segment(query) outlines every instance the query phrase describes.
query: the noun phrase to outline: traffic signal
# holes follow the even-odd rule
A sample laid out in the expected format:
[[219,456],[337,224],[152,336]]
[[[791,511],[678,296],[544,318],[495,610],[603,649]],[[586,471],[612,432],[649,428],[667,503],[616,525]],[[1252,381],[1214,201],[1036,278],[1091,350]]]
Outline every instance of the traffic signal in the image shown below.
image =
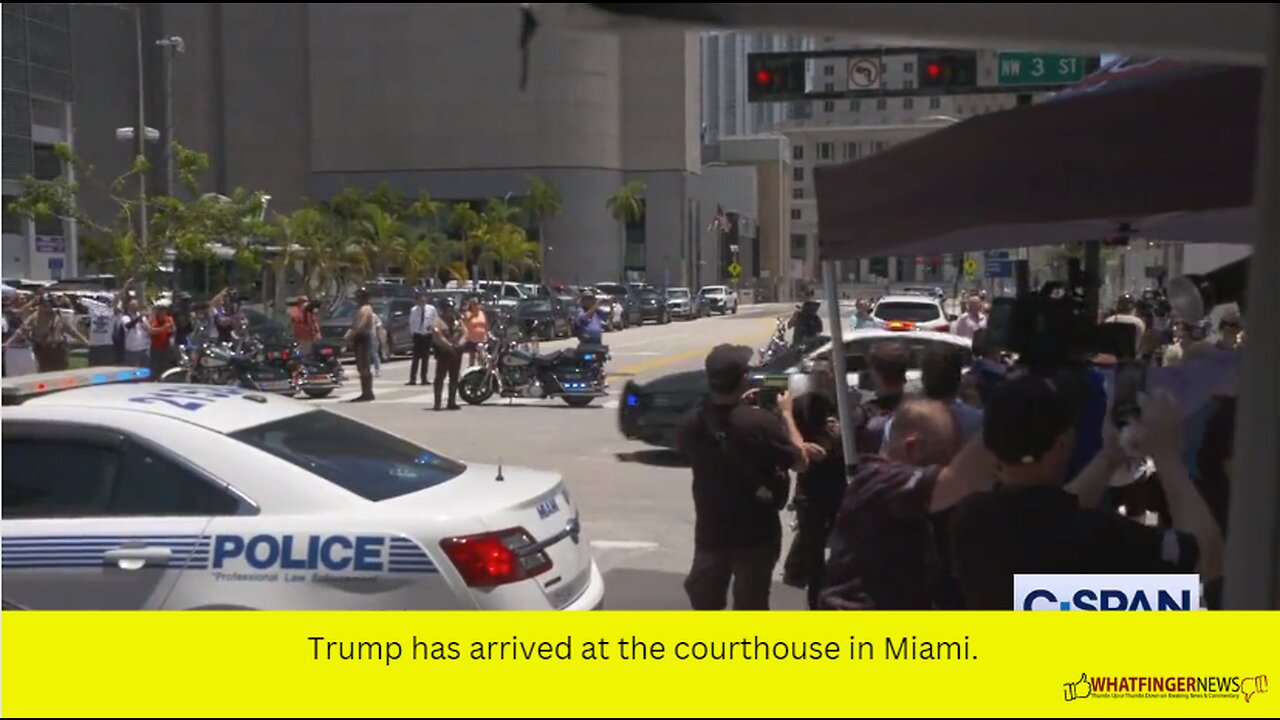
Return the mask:
[[806,61],[802,55],[759,53],[748,54],[748,102],[776,102],[802,99],[806,92]]
[[976,53],[968,52],[930,52],[920,54],[918,61],[918,76],[917,87],[924,89],[958,88],[973,87],[977,86],[977,60]]

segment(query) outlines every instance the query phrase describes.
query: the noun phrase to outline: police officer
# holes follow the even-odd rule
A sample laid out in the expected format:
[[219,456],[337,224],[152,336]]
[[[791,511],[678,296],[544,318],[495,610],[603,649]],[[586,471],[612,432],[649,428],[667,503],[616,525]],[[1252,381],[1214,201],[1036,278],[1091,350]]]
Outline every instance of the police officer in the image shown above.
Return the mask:
[[370,294],[366,288],[362,287],[354,295],[358,308],[353,317],[351,328],[347,332],[347,343],[354,353],[361,385],[361,394],[351,402],[366,402],[374,400],[371,355],[373,344],[373,334],[375,330],[374,317]]

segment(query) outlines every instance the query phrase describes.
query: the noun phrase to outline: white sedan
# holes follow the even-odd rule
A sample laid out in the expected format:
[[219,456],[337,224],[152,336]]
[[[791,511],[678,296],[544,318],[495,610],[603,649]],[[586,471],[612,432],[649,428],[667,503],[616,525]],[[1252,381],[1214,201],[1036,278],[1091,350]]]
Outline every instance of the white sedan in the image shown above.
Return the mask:
[[4,606],[41,609],[595,609],[603,603],[603,581],[560,475],[550,472],[465,464],[356,420],[291,399],[237,388],[143,383],[147,370],[92,368],[4,380],[2,565]]
[[[872,350],[879,343],[901,343],[907,352],[908,367],[906,373],[907,391],[914,392],[922,389],[921,367],[925,351],[939,344],[959,351],[962,355],[962,364],[967,368],[972,362],[971,340],[945,332],[937,332],[921,330],[910,333],[874,328],[853,331],[844,341],[846,364],[846,376],[849,387],[864,390],[872,390],[872,385],[868,365]],[[785,369],[791,393],[798,395],[808,391],[809,375],[813,362],[830,359],[831,345],[829,341],[805,355],[800,362]]]

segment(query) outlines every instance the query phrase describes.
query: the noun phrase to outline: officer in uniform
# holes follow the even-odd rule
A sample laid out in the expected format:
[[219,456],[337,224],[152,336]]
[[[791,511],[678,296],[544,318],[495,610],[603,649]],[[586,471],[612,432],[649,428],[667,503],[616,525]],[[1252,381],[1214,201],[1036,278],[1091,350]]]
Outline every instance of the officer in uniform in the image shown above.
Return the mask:
[[347,344],[354,352],[362,393],[351,402],[366,402],[374,400],[371,355],[373,344],[373,334],[375,330],[374,317],[370,294],[366,288],[361,287],[356,292],[354,297],[359,307],[353,317],[352,325],[347,334]]

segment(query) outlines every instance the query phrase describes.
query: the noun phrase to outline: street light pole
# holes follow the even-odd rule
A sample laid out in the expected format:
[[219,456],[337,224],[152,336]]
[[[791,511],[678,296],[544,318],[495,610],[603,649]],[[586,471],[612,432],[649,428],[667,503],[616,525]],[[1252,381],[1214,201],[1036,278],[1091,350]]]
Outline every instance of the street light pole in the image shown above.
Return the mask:
[[173,88],[173,64],[177,55],[185,52],[185,44],[182,38],[177,36],[163,38],[156,41],[156,45],[164,49],[165,95],[165,106],[164,153],[166,176],[166,193],[171,196],[176,195],[176,185],[173,146],[176,140],[174,135]]
[[[138,155],[146,159],[145,89],[145,76],[143,32],[143,12],[142,3],[134,3],[137,74],[138,93],[137,128],[135,133]],[[142,248],[147,248],[148,239],[147,194],[146,171],[139,172],[139,239]]]

